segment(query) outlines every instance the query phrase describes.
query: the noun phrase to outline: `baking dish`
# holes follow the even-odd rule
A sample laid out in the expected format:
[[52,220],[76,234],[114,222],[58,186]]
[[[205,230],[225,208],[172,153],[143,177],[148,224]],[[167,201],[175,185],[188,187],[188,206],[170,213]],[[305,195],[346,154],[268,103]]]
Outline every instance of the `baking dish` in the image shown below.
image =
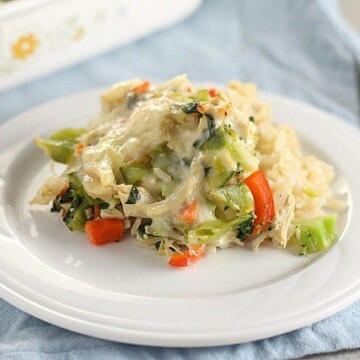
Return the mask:
[[202,0],[188,0],[184,1],[168,0],[139,0],[135,1],[127,0],[106,0],[98,1],[76,0],[13,0],[0,4],[0,91],[60,69],[110,49],[133,41],[170,25],[185,18],[195,11]]

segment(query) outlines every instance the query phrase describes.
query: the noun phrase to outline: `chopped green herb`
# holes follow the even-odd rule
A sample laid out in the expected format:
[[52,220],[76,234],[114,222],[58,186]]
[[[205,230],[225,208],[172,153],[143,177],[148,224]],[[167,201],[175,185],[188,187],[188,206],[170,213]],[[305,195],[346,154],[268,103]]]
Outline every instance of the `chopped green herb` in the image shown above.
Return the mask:
[[204,173],[205,177],[207,177],[209,173],[212,168],[211,166],[206,166],[208,167],[204,167]]
[[134,109],[135,106],[138,101],[138,95],[134,93],[130,93],[132,94],[128,94],[127,99],[127,100],[126,104],[128,109],[130,110]]
[[57,199],[56,198],[53,202],[53,203],[52,207],[50,211],[53,212],[60,212],[61,208],[61,205],[59,200]]
[[197,107],[199,104],[199,102],[198,101],[194,101],[185,104],[181,106],[181,110],[185,113],[188,114],[199,113],[197,109]]
[[[151,220],[147,220],[139,226],[137,231],[140,237],[144,238],[147,237],[152,236],[151,234],[146,231],[146,227],[150,225],[151,225],[152,221]],[[156,244],[155,245],[156,247]]]
[[241,240],[239,241],[245,241],[246,237],[252,233],[254,225],[254,218],[250,218],[250,219],[243,223],[238,226],[237,231],[237,238]]
[[216,133],[216,124],[214,119],[211,115],[207,114],[205,114],[205,115],[207,119],[207,123],[210,136],[211,137],[215,137]]
[[186,166],[190,166],[192,162],[192,159],[186,158],[184,158],[182,159],[184,163]]
[[193,147],[197,148],[201,148],[201,147],[209,138],[209,133],[208,128],[207,128],[203,130],[199,138],[193,143]]
[[71,203],[71,208],[72,208],[76,209],[78,206],[79,208],[79,206],[82,201],[82,200],[75,192],[74,195],[73,199]]
[[140,237],[144,238],[144,235],[147,235],[145,228],[146,224],[142,224],[139,226],[137,231],[140,236]]
[[247,119],[251,122],[254,122],[255,120],[253,116],[251,116]]
[[[85,210],[91,207],[91,206],[86,199],[83,199],[79,204],[79,201],[78,196],[75,201],[71,206],[63,220],[71,231],[83,231],[84,225],[87,219]],[[72,206],[76,204],[76,207]]]
[[198,148],[201,143],[201,140],[200,139],[196,139],[198,140],[194,141],[193,145],[191,145],[195,148]]
[[131,186],[133,187],[131,188],[128,200],[127,199],[126,204],[135,204],[140,198],[140,194],[138,190],[135,186]]
[[207,114],[205,114],[205,115],[207,119],[207,128],[204,129],[201,134],[199,138],[193,143],[193,147],[202,149],[203,144],[207,143],[209,139],[216,137],[216,127],[215,121],[211,115]]
[[110,205],[110,204],[103,202],[105,203],[100,203],[99,205],[100,209],[108,209]]
[[236,174],[238,174],[238,175],[244,172],[243,168],[241,163],[238,163],[237,166]]
[[60,201],[59,199],[60,204],[69,203],[71,203],[74,197],[74,190],[70,187],[60,199]]
[[82,184],[82,182],[77,173],[73,172],[75,173],[68,174],[68,178],[70,182],[70,188],[81,198],[85,198],[90,205],[99,204],[103,202],[104,201],[98,198],[95,199],[88,195],[84,188]]

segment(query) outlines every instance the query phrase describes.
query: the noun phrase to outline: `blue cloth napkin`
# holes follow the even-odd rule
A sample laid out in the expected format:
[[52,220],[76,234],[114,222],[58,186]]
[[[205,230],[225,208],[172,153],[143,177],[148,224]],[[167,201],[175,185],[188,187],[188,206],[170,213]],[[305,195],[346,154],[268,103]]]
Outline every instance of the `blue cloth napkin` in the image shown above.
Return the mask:
[[[158,33],[43,79],[0,93],[0,123],[22,111],[56,97],[90,88],[109,85],[117,81],[139,76],[155,81],[162,81],[180,73],[187,73],[193,81],[213,81],[224,83],[232,79],[256,82],[261,89],[300,99],[334,113],[355,126],[359,125],[359,77],[360,40],[342,20],[335,0],[266,0],[228,0],[224,1],[206,0],[197,13],[181,23]],[[312,354],[360,347],[360,301],[332,316],[311,326],[290,333],[259,341],[236,345],[210,348],[172,349],[129,345],[102,340],[74,333],[46,323],[22,312],[0,299],[0,359],[108,359],[290,359]]]

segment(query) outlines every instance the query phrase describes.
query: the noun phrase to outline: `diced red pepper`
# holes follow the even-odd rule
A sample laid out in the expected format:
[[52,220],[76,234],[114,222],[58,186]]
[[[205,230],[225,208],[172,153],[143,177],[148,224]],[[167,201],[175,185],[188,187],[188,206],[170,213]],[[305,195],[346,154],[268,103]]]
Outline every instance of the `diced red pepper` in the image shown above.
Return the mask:
[[84,143],[80,143],[76,145],[75,148],[75,153],[79,155],[81,154],[83,150],[86,146]]
[[253,233],[259,233],[265,225],[269,224],[275,215],[275,208],[273,196],[272,192],[265,174],[262,170],[258,170],[245,179],[244,181],[251,191],[254,198],[255,206],[255,212],[256,218],[254,222],[255,227]]
[[152,84],[148,81],[144,81],[144,82],[137,85],[132,88],[132,91],[137,94],[141,94],[146,93],[149,89],[151,85]]
[[180,213],[180,220],[186,223],[192,223],[196,221],[197,219],[197,203],[196,201],[192,201],[194,202],[187,203],[181,208]]
[[123,220],[115,218],[105,218],[103,219],[99,219],[91,220],[86,222],[84,228],[90,242],[97,246],[121,240],[123,239],[124,231],[124,227]]
[[214,88],[212,88],[208,90],[208,92],[211,97],[215,97],[217,94],[217,90]]
[[195,263],[204,256],[206,248],[206,244],[203,244],[199,245],[195,245],[189,248],[189,249],[182,253],[174,253],[171,257],[169,261],[169,265],[176,267],[185,267],[193,265]]

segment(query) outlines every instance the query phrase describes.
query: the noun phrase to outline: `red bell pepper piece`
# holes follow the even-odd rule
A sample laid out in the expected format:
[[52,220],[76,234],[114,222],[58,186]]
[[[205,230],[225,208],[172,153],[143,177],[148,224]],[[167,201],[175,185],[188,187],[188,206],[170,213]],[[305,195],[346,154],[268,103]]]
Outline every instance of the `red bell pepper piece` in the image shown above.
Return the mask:
[[251,191],[254,198],[255,206],[255,212],[256,218],[254,222],[255,227],[253,233],[259,233],[265,225],[269,224],[275,215],[275,208],[273,196],[272,192],[265,174],[262,170],[258,170],[245,179],[244,181]]
[[85,233],[86,233],[90,242],[98,246],[113,242],[118,241],[122,239],[124,234],[124,227],[123,220],[115,218],[105,218],[103,219],[98,219],[87,221],[84,226]]
[[190,247],[189,249],[182,253],[174,253],[171,257],[169,261],[169,265],[176,267],[186,267],[194,264],[195,263],[204,256],[206,248],[206,244],[203,244],[199,245],[195,245]]
[[194,202],[187,203],[181,208],[180,213],[180,220],[186,223],[194,223],[197,219],[197,203],[196,201],[192,201]]

